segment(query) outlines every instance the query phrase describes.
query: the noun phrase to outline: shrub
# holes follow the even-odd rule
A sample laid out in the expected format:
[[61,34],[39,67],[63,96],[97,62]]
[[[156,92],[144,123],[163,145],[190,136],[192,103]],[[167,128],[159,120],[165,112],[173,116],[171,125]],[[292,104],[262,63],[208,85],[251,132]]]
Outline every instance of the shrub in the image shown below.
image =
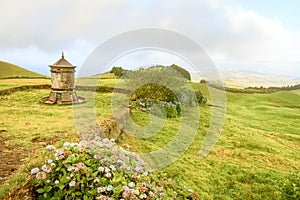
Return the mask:
[[300,171],[293,171],[295,172],[291,172],[287,177],[281,184],[282,184],[281,189],[282,189],[283,195],[285,198],[286,199],[300,199]]
[[31,171],[37,198],[41,199],[120,199],[198,199],[197,195],[190,190],[185,189],[180,186],[179,182],[168,178],[165,174],[153,171],[148,168],[146,163],[136,154],[115,145],[113,140],[103,139],[97,137],[91,141],[82,141],[79,143],[65,143],[63,149],[57,150],[52,146],[47,146],[48,152],[50,158],[40,167],[33,168]]
[[144,99],[139,99],[133,102],[132,103],[134,108],[140,110],[148,112],[156,116],[161,117],[174,118],[180,115],[181,113],[181,106],[180,102],[173,103],[171,102],[162,101],[154,100],[150,98],[146,98]]

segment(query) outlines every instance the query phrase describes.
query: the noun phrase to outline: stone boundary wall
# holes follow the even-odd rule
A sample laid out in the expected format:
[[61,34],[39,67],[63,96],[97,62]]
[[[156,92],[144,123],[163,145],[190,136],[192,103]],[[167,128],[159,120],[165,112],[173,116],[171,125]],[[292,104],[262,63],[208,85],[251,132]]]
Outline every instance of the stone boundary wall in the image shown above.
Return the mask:
[[[76,86],[75,89],[79,91],[93,91],[107,93],[113,92],[126,93],[130,93],[131,91],[125,89],[119,88],[110,87],[100,86],[95,87],[93,86]],[[8,95],[15,92],[19,91],[23,91],[33,89],[51,89],[51,85],[49,84],[45,84],[41,85],[26,85],[14,87],[2,90],[0,90],[0,96]]]

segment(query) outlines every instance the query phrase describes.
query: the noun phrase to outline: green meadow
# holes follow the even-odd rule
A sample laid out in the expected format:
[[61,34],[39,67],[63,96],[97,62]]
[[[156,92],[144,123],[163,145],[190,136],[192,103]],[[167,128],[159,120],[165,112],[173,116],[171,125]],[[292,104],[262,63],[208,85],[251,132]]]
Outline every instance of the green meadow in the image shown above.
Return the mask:
[[[300,116],[300,90],[262,94],[226,93],[227,102],[225,123],[220,138],[210,153],[204,158],[200,158],[199,152],[210,123],[211,106],[205,105],[200,105],[201,119],[193,142],[180,158],[162,170],[174,178],[181,178],[185,186],[191,189],[203,199],[285,199],[284,183],[291,172],[300,170],[300,126],[299,122]],[[65,141],[80,141],[73,119],[73,106],[45,105],[39,103],[39,99],[48,95],[50,91],[45,89],[31,89],[12,93],[8,95],[0,96],[0,140],[1,163],[6,163],[7,158],[10,164],[1,167],[1,171],[14,169],[11,173],[1,174],[0,185],[0,198],[6,198],[11,193],[26,188],[30,169],[36,162],[40,162],[44,154],[44,147],[49,143],[59,148]],[[119,142],[120,145],[124,143],[131,145],[133,151],[141,153],[149,152],[164,147],[177,133],[181,118],[168,118],[163,127],[156,135],[146,139],[139,138],[130,133],[124,133]],[[95,96],[95,104],[96,114],[99,122],[112,116],[111,105],[112,94],[98,92]],[[50,79],[0,79],[0,90],[23,85],[42,84],[50,84]],[[132,115],[133,120],[142,125],[147,125],[150,120],[149,113],[134,111]],[[112,87],[117,83],[118,79],[101,79],[98,84],[102,86],[108,86]],[[209,93],[206,84],[191,83],[192,87],[199,89],[209,98]]]

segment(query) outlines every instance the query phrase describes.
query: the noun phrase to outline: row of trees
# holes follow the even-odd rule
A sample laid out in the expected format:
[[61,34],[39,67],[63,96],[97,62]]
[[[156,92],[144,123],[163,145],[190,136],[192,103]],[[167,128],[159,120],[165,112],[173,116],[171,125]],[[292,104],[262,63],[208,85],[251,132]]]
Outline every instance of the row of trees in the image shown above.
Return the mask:
[[[179,77],[185,78],[187,80],[191,80],[191,76],[189,72],[185,69],[177,65],[173,64],[169,66],[158,65],[150,67],[149,69],[154,68],[161,68],[172,69],[176,71],[176,76]],[[120,78],[128,72],[131,70],[122,69],[124,68],[120,67],[116,67],[116,66],[111,69],[110,73],[114,73],[116,77]],[[137,71],[141,70],[145,70],[148,68],[144,68],[142,67]]]

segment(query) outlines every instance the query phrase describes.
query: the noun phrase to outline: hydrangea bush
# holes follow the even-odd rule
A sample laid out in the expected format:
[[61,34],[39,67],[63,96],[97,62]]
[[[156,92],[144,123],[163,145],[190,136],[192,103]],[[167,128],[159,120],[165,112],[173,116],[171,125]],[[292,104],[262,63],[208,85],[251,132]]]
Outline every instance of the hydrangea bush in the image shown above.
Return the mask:
[[133,102],[132,103],[133,107],[136,109],[151,113],[152,114],[159,117],[175,118],[181,114],[181,103],[179,102],[174,102],[176,103],[163,101],[155,100],[154,100],[150,98],[146,98],[144,99],[139,99]]
[[180,183],[169,178],[164,174],[149,169],[144,161],[135,153],[128,151],[129,146],[118,147],[113,140],[103,139],[98,137],[90,141],[82,141],[78,143],[65,143],[62,149],[57,149],[50,145],[46,147],[49,158],[39,167],[33,168],[31,172],[34,184],[34,188],[38,199],[83,199],[85,200],[96,199],[102,200],[115,199],[198,199],[197,195],[184,187],[180,186]]
[[151,113],[152,114],[156,116],[161,117],[174,118],[180,116],[183,108],[185,106],[194,106],[198,103],[206,104],[207,102],[207,98],[199,91],[201,90],[184,90],[184,92],[180,93],[179,98],[175,97],[173,98],[177,100],[171,101],[163,101],[158,99],[146,98],[140,98],[136,100],[131,102],[131,104],[135,109],[140,110]]

